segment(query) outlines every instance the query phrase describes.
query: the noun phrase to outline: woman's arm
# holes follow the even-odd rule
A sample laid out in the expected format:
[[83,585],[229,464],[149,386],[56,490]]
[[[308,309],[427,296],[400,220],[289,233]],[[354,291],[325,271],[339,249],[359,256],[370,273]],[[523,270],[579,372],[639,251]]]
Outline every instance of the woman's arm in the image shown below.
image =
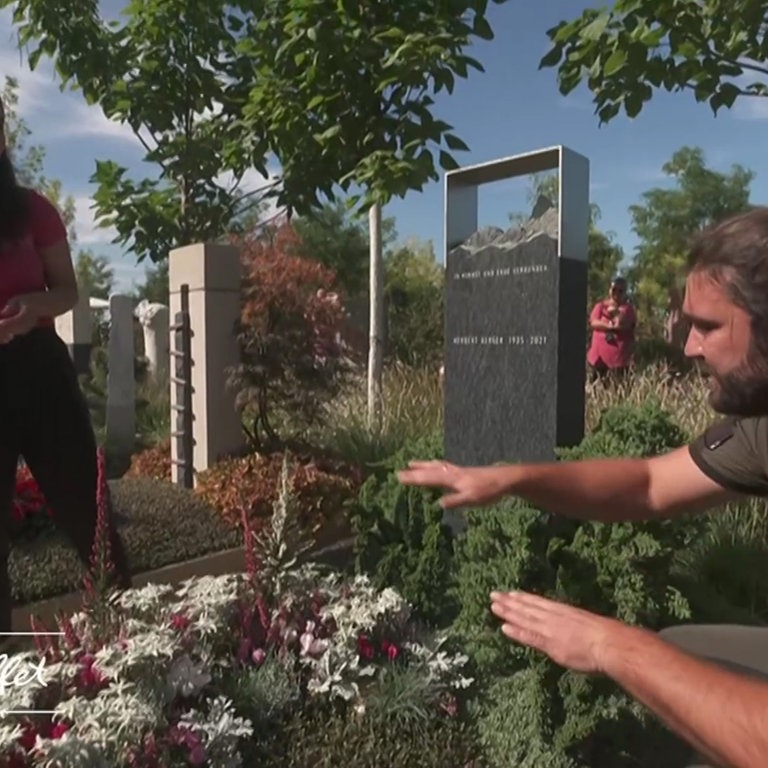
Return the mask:
[[47,290],[21,295],[15,298],[10,304],[25,305],[39,318],[44,317],[55,317],[65,313],[74,307],[79,299],[79,292],[68,242],[66,239],[48,247],[39,249],[39,254],[44,266]]
[[592,330],[605,331],[613,330],[614,326],[602,319],[603,315],[602,310],[602,302],[598,302],[594,307],[590,315],[590,320],[589,325]]

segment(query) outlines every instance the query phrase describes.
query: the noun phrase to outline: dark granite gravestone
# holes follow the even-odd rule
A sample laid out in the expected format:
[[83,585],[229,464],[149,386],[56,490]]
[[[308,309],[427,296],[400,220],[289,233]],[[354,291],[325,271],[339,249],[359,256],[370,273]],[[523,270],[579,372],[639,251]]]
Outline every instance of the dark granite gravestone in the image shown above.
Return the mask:
[[457,464],[472,465],[524,461],[549,461],[555,458],[554,447],[577,444],[583,436],[587,307],[587,260],[558,257],[558,212],[546,199],[539,199],[530,220],[511,230],[483,229],[449,252],[446,265],[445,434],[446,457]]

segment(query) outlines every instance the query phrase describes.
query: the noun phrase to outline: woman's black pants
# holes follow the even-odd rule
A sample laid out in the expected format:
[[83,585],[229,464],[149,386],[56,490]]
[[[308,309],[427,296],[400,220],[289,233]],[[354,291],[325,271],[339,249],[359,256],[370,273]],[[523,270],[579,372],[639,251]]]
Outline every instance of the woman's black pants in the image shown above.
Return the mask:
[[[0,347],[0,516],[0,632],[11,631],[12,602],[8,569],[10,519],[18,460],[21,455],[31,471],[52,511],[55,524],[70,539],[84,565],[90,561],[97,519],[97,448],[87,405],[66,346],[52,327],[40,327]],[[117,585],[122,588],[130,587],[130,577],[123,544],[110,523],[111,560],[114,566]]]

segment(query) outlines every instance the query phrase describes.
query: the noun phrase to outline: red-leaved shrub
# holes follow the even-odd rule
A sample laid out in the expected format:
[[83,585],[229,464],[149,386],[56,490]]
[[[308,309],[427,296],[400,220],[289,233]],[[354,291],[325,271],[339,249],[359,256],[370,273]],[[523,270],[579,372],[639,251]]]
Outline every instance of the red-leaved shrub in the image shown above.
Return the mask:
[[345,374],[349,370],[341,334],[345,315],[342,299],[335,289],[335,275],[332,270],[317,262],[298,255],[298,237],[289,223],[280,223],[240,242],[244,274],[241,320],[238,334],[241,350],[241,364],[233,371],[232,382],[238,391],[238,405],[255,414],[252,438],[256,447],[263,447],[262,434],[272,446],[279,442],[271,416],[277,408],[291,414],[307,426],[319,419],[325,403],[336,394]]
[[145,477],[158,480],[172,481],[171,448],[170,437],[153,446],[137,453],[132,456],[130,466],[124,475],[134,477]]
[[53,528],[53,513],[46,500],[37,482],[26,465],[20,465],[17,470],[11,510],[11,525],[10,536],[11,540],[22,538],[33,538],[44,530]]
[[[242,527],[242,510],[246,510],[253,531],[257,531],[270,516],[278,496],[283,463],[283,453],[253,454],[238,458],[226,459],[199,473],[195,491],[212,507],[218,510],[230,525]],[[316,530],[339,514],[345,502],[357,494],[362,480],[359,470],[342,464],[309,459],[291,458],[290,488],[295,496],[302,523],[310,530]]]

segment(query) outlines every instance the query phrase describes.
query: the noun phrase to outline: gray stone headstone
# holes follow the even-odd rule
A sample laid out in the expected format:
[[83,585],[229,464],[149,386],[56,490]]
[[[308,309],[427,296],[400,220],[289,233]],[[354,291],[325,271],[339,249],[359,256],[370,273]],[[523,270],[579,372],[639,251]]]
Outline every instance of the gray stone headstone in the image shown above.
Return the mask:
[[107,440],[118,451],[130,453],[134,447],[136,428],[135,370],[133,298],[122,295],[112,295],[109,300],[110,324],[108,347],[108,362],[106,424]]
[[558,257],[558,212],[546,198],[538,199],[532,218],[511,230],[472,236],[448,253],[446,269],[445,430],[446,458],[459,464],[472,465],[524,461],[549,461],[555,458],[555,446],[574,445],[583,437],[586,328],[587,260]]

